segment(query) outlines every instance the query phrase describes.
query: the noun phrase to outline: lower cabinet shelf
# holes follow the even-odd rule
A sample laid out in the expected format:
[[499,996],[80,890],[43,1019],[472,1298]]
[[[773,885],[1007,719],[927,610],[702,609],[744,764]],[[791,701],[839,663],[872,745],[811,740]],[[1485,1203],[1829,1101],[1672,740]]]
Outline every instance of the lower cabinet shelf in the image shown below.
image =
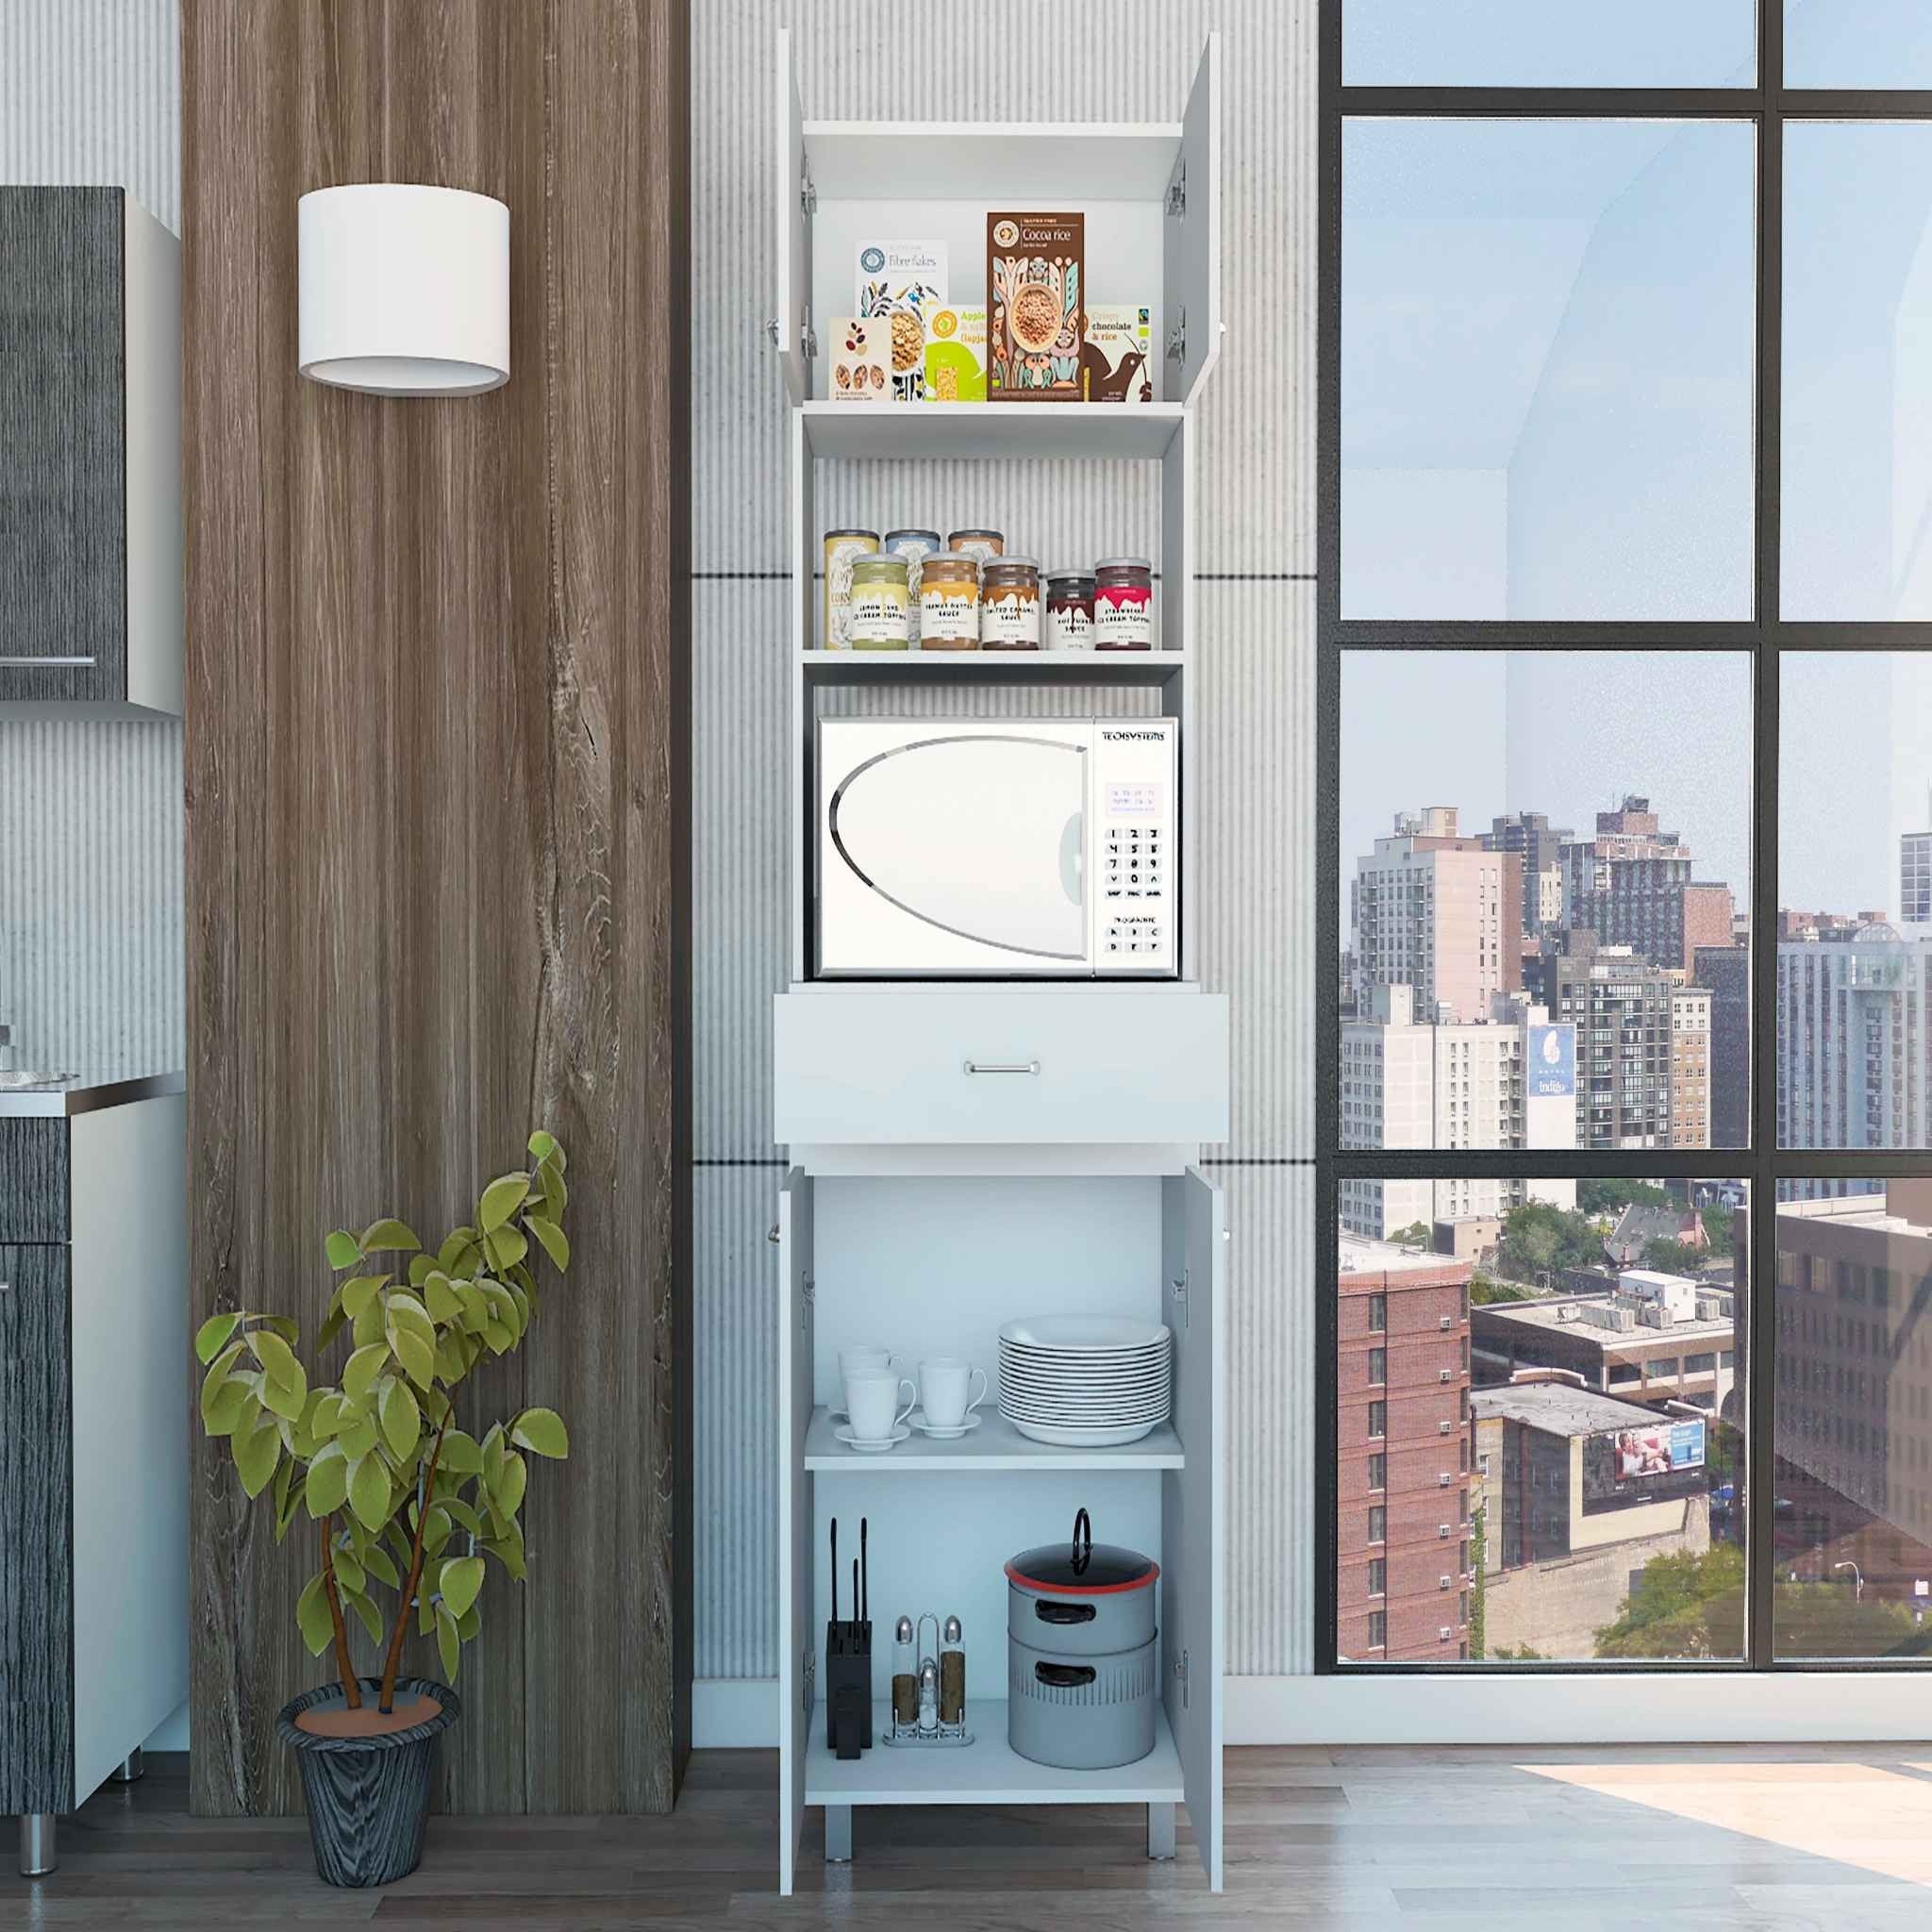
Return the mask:
[[1008,1707],[1005,1700],[968,1702],[968,1723],[976,1741],[963,1748],[894,1748],[882,1743],[890,1720],[890,1706],[879,1700],[874,1706],[874,1746],[856,1760],[840,1761],[826,1745],[823,1708],[815,1712],[806,1767],[804,1802],[808,1806],[1039,1805],[1185,1803],[1183,1771],[1164,1708],[1156,1704],[1156,1745],[1147,1757],[1129,1765],[1100,1771],[1066,1770],[1040,1765],[1019,1756],[1008,1744]]
[[1172,1423],[1163,1423],[1135,1443],[1101,1448],[1084,1448],[1042,1443],[1024,1437],[995,1409],[982,1409],[980,1426],[962,1438],[947,1441],[926,1440],[916,1433],[886,1453],[857,1452],[839,1441],[826,1406],[816,1407],[805,1445],[804,1465],[809,1472],[871,1475],[960,1471],[1164,1470],[1184,1468],[1186,1457]]

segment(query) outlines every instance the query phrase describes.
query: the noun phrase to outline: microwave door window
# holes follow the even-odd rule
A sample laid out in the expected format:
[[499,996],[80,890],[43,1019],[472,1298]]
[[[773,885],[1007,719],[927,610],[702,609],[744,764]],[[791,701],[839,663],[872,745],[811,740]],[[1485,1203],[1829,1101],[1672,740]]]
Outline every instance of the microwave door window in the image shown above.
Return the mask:
[[1028,957],[1078,962],[1086,957],[1086,922],[1079,867],[1064,862],[1067,849],[1078,850],[1085,779],[1085,746],[1041,737],[976,735],[909,742],[859,765],[840,784],[829,808],[830,833],[839,857],[874,891],[901,910],[944,931]]

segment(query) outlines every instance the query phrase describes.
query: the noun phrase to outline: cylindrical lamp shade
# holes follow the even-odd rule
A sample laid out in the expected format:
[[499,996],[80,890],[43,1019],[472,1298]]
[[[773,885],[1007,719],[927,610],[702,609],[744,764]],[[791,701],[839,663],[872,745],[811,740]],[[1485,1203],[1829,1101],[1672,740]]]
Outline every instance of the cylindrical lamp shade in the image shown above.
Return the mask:
[[482,393],[508,382],[509,371],[509,212],[505,204],[483,194],[437,187],[381,183],[327,188],[299,199],[299,366],[302,374],[323,383],[371,393],[405,396],[451,396]]

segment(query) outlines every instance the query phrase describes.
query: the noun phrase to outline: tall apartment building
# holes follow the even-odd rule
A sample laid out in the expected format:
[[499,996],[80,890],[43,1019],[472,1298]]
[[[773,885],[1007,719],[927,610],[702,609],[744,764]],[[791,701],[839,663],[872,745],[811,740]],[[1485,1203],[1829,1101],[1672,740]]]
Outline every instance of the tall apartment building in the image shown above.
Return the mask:
[[1874,922],[1849,941],[1781,942],[1777,948],[1778,1127],[1781,1144],[1800,1148],[1897,1149],[1932,1145],[1932,1030],[1928,1030],[1928,1001],[1932,1001],[1932,938],[1907,940],[1890,924]]
[[1674,990],[1671,998],[1671,1147],[1696,1148],[1712,1146],[1712,994],[1702,987]]
[[[1370,988],[1365,1012],[1342,1023],[1341,1058],[1341,1143],[1344,1148],[1460,1149],[1574,1148],[1577,1142],[1574,1028],[1551,1025],[1545,1009],[1505,1001],[1498,1021],[1484,1024],[1431,1024],[1415,1020],[1415,994],[1407,985]],[[1506,1181],[1491,1177],[1386,1179],[1346,1177],[1340,1182],[1341,1224],[1350,1233],[1379,1240],[1416,1224],[1501,1216],[1528,1197],[1574,1208],[1574,1181]]]
[[1345,1235],[1339,1236],[1337,1639],[1339,1655],[1360,1661],[1453,1661],[1467,1658],[1470,1577],[1469,1366],[1468,1362],[1470,1264]]
[[1903,834],[1900,842],[1900,919],[1908,927],[1932,928],[1932,830]]
[[[1863,1591],[1926,1609],[1923,1580],[1932,1576],[1932,1310],[1924,1285],[1932,1278],[1932,1180],[1893,1178],[1882,1193],[1779,1203],[1776,1211],[1776,1480],[1781,1512],[1776,1560],[1807,1578],[1839,1576],[1834,1562],[1857,1563]],[[1739,1217],[1740,1253],[1747,1228]]]
[[1655,964],[1690,970],[1696,946],[1729,943],[1735,907],[1727,885],[1691,881],[1692,854],[1676,832],[1662,832],[1646,797],[1627,795],[1619,810],[1597,813],[1595,837],[1562,846],[1566,924],[1570,928],[1593,930],[1603,946],[1626,946]]
[[1692,968],[1692,983],[1710,992],[1710,1146],[1739,1149],[1749,1144],[1750,1067],[1749,1001],[1750,959],[1748,945],[1697,946]]
[[1545,813],[1524,812],[1493,818],[1491,830],[1481,837],[1486,850],[1521,856],[1523,874],[1523,931],[1531,937],[1562,921],[1562,847],[1574,837],[1571,828],[1552,828]]
[[[1630,946],[1600,946],[1587,931],[1565,935],[1565,950],[1546,957],[1541,976],[1555,1019],[1576,1026],[1579,1145],[1596,1149],[1627,1149],[1709,1144],[1709,994],[1685,987],[1680,974],[1652,965]],[[1707,1137],[1701,1142],[1677,1138],[1700,1130]]]
[[1523,862],[1519,855],[1486,851],[1480,840],[1458,835],[1457,808],[1438,807],[1396,816],[1392,837],[1376,839],[1374,853],[1358,858],[1353,886],[1354,971],[1357,1011],[1366,1009],[1366,990],[1379,985],[1410,987],[1415,991],[1417,1014],[1424,1019],[1472,1022],[1487,1018],[1493,997],[1521,991]]

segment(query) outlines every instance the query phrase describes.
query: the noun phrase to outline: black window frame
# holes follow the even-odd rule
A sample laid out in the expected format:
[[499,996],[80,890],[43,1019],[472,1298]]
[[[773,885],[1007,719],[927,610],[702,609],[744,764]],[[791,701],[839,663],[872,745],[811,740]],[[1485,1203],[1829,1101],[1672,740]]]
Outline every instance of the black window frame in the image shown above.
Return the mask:
[[[1773,1624],[1777,1274],[1775,1203],[1780,1180],[1859,1180],[1932,1175],[1932,1151],[1783,1150],[1777,1145],[1775,1020],[1780,660],[1783,653],[1932,651],[1932,622],[1787,621],[1779,615],[1784,130],[1786,121],[1932,122],[1932,90],[1788,89],[1783,83],[1784,0],[1758,0],[1757,78],[1744,88],[1343,86],[1342,0],[1321,0],[1319,19],[1317,403],[1315,996],[1317,1444],[1313,1518],[1314,1662],[1317,1674],[1928,1672],[1932,1659],[1777,1657]],[[1360,115],[1434,119],[1510,118],[1550,121],[1641,117],[1746,122],[1757,130],[1757,278],[1754,614],[1748,622],[1435,621],[1342,618],[1341,569],[1341,172],[1344,120]],[[1341,855],[1340,851],[1341,676],[1347,656],[1373,650],[1737,652],[1752,659],[1755,785],[1752,808],[1749,1148],[1550,1153],[1452,1150],[1346,1150],[1340,1146]],[[1381,1661],[1337,1657],[1340,1183],[1346,1178],[1648,1178],[1741,1179],[1749,1185],[1749,1281],[1736,1324],[1745,1383],[1747,1614],[1743,1657],[1728,1660]]]

